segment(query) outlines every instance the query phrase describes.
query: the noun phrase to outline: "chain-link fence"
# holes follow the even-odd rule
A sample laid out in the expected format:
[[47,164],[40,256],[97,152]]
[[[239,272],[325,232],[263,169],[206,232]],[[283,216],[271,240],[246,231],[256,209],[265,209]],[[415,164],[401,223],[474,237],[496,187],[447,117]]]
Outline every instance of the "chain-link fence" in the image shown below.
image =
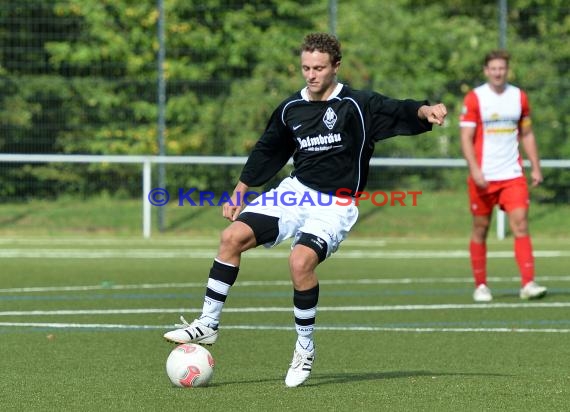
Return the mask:
[[[377,145],[376,156],[460,158],[457,119],[465,91],[483,81],[481,66],[484,53],[504,44],[513,54],[511,80],[528,91],[533,109],[534,126],[543,158],[560,159],[570,158],[568,131],[570,116],[569,86],[570,46],[567,2],[559,1],[429,1],[397,0],[393,2],[325,0],[303,2],[274,0],[238,2],[163,0],[156,1],[104,0],[0,0],[0,153],[140,155],[246,155],[262,131],[273,108],[284,98],[302,86],[297,49],[303,35],[311,31],[334,31],[343,43],[344,58],[339,80],[358,88],[371,88],[391,96],[445,102],[450,112],[446,126],[421,139],[395,138]],[[138,197],[141,171],[126,164],[46,164],[0,163],[0,202],[98,195]],[[435,169],[403,169],[373,170],[370,181],[375,187],[420,182],[428,187],[457,187],[463,183],[463,174]],[[547,170],[542,198],[567,203],[570,178],[567,170]],[[223,168],[201,167],[193,170],[191,181],[225,191],[236,177]],[[183,187],[190,178],[168,166],[162,180]]]

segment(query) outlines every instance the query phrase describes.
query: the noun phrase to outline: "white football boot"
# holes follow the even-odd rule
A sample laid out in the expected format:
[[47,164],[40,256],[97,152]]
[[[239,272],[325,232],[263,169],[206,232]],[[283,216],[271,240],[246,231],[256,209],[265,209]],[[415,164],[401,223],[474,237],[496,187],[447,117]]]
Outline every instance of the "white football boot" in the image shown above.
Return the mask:
[[547,292],[547,287],[540,286],[533,281],[526,284],[520,291],[519,295],[521,299],[527,300],[534,299],[539,299],[545,296]]
[[475,290],[473,294],[473,300],[476,302],[488,302],[492,301],[493,298],[490,289],[484,284],[480,284]]
[[292,360],[285,379],[285,383],[287,387],[297,387],[306,381],[310,375],[315,357],[315,348],[311,352],[301,351],[295,349]]
[[183,344],[184,343],[193,343],[205,345],[211,345],[216,342],[218,335],[218,329],[209,327],[208,325],[203,324],[200,320],[196,319],[192,323],[188,323],[183,316],[179,316],[182,323],[175,325],[178,329],[170,331],[164,334],[165,339],[170,342]]

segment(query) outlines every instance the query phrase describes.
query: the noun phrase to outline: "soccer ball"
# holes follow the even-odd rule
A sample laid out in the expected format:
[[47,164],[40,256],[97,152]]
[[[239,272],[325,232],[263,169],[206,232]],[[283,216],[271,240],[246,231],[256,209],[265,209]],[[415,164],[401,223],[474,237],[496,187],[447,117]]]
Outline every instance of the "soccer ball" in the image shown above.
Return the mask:
[[190,343],[188,344],[182,344],[173,349],[169,355],[166,362],[166,371],[170,380],[175,386],[182,387],[195,387],[206,386],[209,382],[213,375],[215,362],[210,352],[202,346]]

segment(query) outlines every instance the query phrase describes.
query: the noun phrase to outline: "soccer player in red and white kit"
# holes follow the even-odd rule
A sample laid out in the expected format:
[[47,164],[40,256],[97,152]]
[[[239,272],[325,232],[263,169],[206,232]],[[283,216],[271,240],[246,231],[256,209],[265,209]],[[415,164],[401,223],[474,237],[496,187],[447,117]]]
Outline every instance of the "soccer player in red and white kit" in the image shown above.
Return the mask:
[[519,147],[520,142],[531,164],[532,186],[538,186],[543,181],[535,136],[532,130],[528,97],[523,90],[507,82],[510,55],[504,50],[495,50],[485,56],[483,71],[488,82],[470,91],[465,97],[460,120],[461,147],[469,168],[468,187],[471,212],[473,216],[473,223],[470,244],[470,258],[475,284],[473,299],[477,302],[488,302],[492,300],[492,295],[487,283],[487,248],[486,243],[493,207],[497,205],[506,212],[514,238],[514,252],[521,278],[520,299],[537,299],[546,295],[547,289],[534,281],[534,263],[533,250],[528,228],[528,217],[529,197],[527,181],[524,174]]

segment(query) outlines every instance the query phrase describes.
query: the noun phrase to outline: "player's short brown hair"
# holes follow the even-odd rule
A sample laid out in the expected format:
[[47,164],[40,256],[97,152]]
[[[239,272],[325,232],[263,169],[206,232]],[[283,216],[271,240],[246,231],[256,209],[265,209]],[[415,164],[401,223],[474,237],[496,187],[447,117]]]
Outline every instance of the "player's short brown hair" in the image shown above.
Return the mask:
[[499,49],[495,50],[493,50],[488,53],[485,57],[484,62],[484,66],[487,66],[488,64],[491,60],[500,59],[504,60],[507,64],[508,66],[510,58],[510,54],[505,50]]
[[341,47],[340,43],[336,37],[327,33],[311,33],[306,35],[301,47],[301,52],[307,51],[310,52],[318,51],[322,53],[328,53],[331,59],[331,63],[334,64],[341,61],[342,58]]

